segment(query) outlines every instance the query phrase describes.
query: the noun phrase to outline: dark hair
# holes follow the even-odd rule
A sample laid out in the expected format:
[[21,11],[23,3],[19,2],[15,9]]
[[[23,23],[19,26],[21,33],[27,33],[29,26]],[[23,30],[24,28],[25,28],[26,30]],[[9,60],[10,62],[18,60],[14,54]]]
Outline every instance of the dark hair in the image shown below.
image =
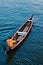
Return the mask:
[[11,37],[13,36],[9,36],[9,39],[13,38]]

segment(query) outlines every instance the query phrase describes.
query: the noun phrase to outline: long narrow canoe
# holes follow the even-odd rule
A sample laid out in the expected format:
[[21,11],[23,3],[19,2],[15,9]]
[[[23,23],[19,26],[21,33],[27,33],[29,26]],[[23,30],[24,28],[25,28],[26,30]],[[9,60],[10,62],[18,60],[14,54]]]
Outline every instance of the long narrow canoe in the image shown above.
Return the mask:
[[[17,48],[21,43],[22,45],[22,43],[27,36],[31,30],[32,26],[32,23],[33,15],[22,25],[14,35],[12,38],[14,40],[15,35],[16,37],[16,42],[12,48],[4,51],[6,52],[4,53],[10,53],[11,49],[12,51],[16,49],[14,48]],[[7,40],[8,40],[8,39],[7,38]]]

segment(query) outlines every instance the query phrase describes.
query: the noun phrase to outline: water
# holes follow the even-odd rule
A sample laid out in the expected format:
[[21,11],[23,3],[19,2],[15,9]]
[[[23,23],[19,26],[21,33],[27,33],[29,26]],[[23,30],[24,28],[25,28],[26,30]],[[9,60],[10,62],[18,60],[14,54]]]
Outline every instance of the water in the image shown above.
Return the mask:
[[[39,1],[41,0],[0,0],[0,65],[43,65],[43,0]],[[3,40],[9,38],[7,37],[11,35],[12,37],[14,34],[18,29],[24,22],[25,21],[32,15],[30,14],[34,14],[33,24],[32,31],[31,30],[30,34],[23,43],[23,45],[16,51],[17,52],[12,54],[9,56],[8,54],[8,56],[4,54],[3,44],[4,45],[6,45],[5,41],[4,43]]]

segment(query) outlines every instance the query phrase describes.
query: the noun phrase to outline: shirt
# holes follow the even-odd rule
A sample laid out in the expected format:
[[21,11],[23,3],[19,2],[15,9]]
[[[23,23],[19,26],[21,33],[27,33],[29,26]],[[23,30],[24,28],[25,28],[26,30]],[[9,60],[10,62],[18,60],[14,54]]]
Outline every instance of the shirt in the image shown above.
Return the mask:
[[16,40],[8,39],[7,42],[7,44],[10,48],[14,46],[14,44],[12,44],[16,42]]

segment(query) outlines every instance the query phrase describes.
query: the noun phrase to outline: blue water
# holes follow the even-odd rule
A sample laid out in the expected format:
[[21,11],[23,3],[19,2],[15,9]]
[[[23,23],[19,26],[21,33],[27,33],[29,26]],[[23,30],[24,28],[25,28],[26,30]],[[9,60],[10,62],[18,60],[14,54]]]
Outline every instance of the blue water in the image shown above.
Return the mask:
[[[0,0],[0,65],[43,65],[43,0]],[[29,36],[27,37],[23,43],[23,45],[15,52],[17,53],[14,53],[9,56],[5,55],[4,52],[3,45],[7,45],[6,44],[3,40],[8,38],[9,36],[13,36],[14,34],[18,29],[31,15],[32,14],[34,14],[33,21],[33,26]]]

